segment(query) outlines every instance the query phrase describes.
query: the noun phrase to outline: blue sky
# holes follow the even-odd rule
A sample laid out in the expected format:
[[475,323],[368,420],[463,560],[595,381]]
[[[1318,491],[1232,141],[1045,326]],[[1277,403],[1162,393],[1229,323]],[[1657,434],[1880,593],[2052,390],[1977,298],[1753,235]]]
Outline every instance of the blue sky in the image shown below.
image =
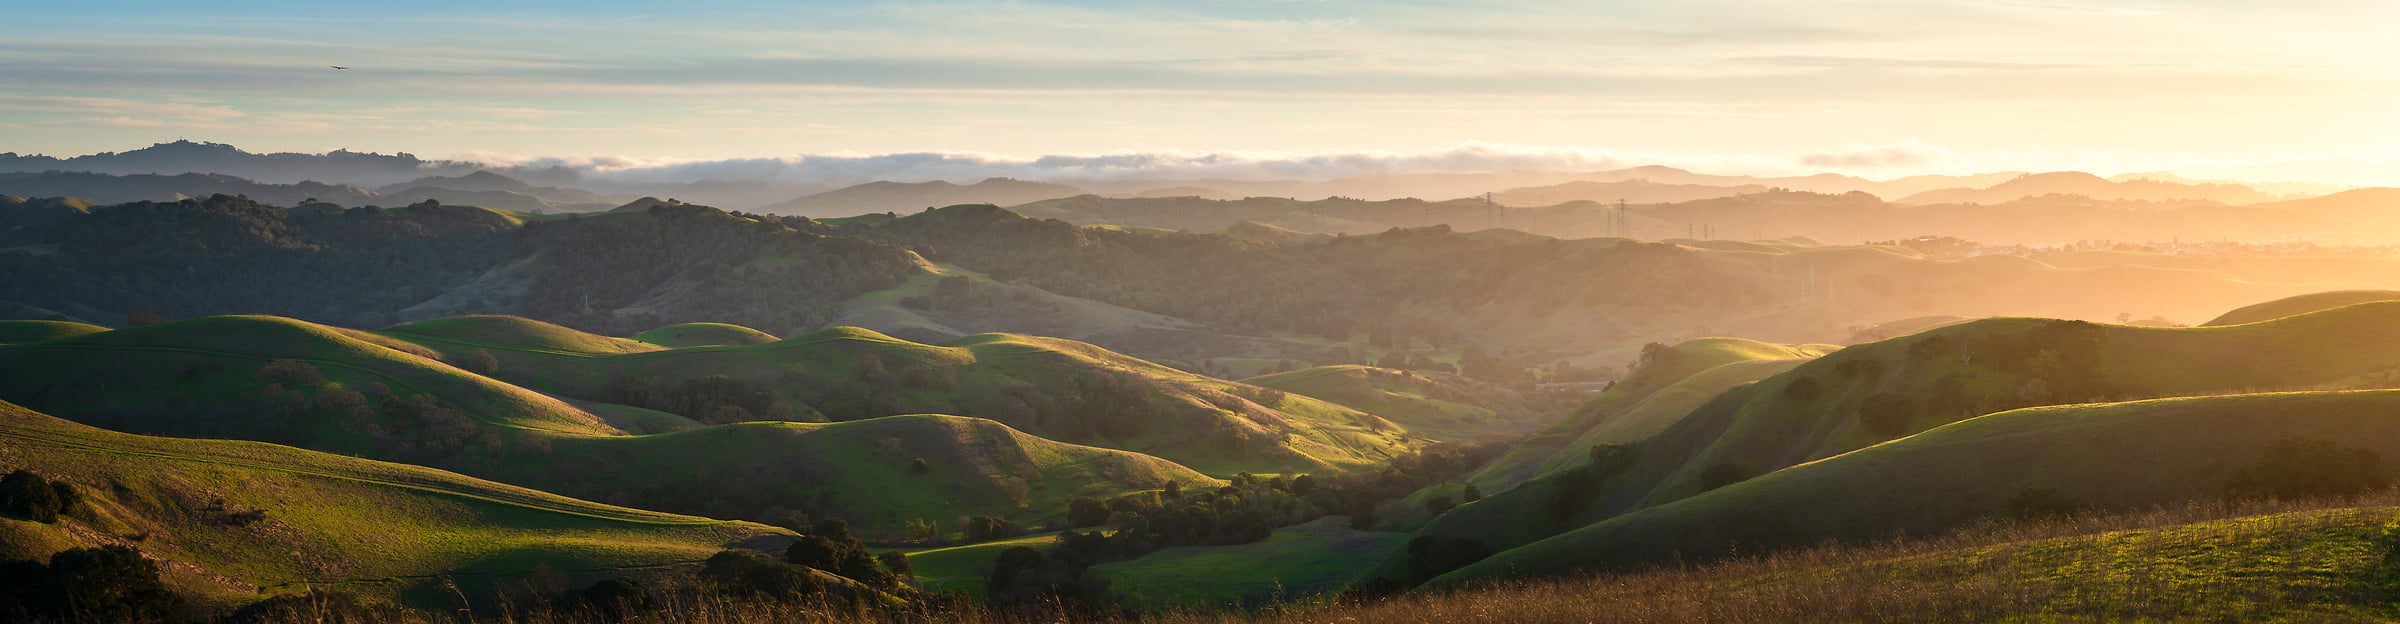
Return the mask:
[[[1944,0],[1597,2],[1377,2],[1202,0],[1180,2],[653,3],[649,2],[215,2],[18,3],[0,38],[0,151],[81,154],[189,137],[263,150],[363,149],[441,156],[652,163],[815,154],[960,153],[1008,156],[1150,154],[1234,157],[1360,155],[1463,168],[1663,163],[1711,170],[1771,173],[1830,170],[1867,175],[2006,169],[2158,170],[2375,181],[2400,154],[2400,117],[2386,113],[2400,91],[2400,40],[2379,31],[2400,19],[2400,3],[2324,0],[2289,2],[1975,2]],[[1487,162],[1427,157],[1464,152],[1491,156]]]

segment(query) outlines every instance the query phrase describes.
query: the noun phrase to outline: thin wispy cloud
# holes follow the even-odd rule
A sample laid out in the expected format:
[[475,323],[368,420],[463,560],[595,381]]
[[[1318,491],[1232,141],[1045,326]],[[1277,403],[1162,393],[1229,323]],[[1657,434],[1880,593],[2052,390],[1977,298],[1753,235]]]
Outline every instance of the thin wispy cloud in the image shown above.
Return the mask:
[[1828,145],[1884,145],[1913,138],[1980,153],[2126,149],[2232,158],[2258,154],[2349,154],[2400,141],[2400,122],[2363,103],[2400,96],[2399,50],[2379,25],[2400,9],[2366,0],[2305,0],[2305,9],[2237,3],[1707,0],[1681,3],[1445,2],[1236,2],[985,2],[667,6],[617,2],[295,9],[276,3],[154,4],[108,11],[61,6],[24,10],[0,36],[0,78],[20,100],[0,100],[0,123],[25,128],[0,149],[62,153],[115,149],[185,133],[265,149],[377,149],[432,153],[617,153],[693,161],[822,153],[958,153],[1405,152],[1467,143],[1576,146],[1662,153],[1748,154],[1753,162],[1940,166],[1872,150],[1852,155]]

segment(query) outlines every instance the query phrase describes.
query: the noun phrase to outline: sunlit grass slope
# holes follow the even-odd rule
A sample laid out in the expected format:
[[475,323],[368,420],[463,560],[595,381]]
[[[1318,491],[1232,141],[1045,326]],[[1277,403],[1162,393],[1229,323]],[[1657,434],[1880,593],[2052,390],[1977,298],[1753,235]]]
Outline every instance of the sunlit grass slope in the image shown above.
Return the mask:
[[2261,394],[2029,408],[1968,419],[1896,441],[1778,471],[1667,504],[1640,510],[1506,551],[1447,576],[1445,580],[1550,574],[1589,568],[1622,568],[1717,557],[1733,549],[1752,551],[1810,545],[1825,540],[1869,540],[1899,534],[1931,534],[2010,513],[2011,501],[2029,490],[2048,490],[2076,504],[2104,508],[2139,507],[2218,497],[2235,470],[2257,459],[2270,442],[2289,437],[2326,439],[2400,458],[2400,390]]
[[31,343],[72,337],[108,331],[105,327],[90,324],[60,321],[22,320],[0,321],[0,345]]
[[[261,389],[258,369],[272,360],[287,359],[311,363],[331,383],[356,389],[379,382],[401,397],[427,393],[485,427],[584,435],[608,435],[621,433],[599,417],[554,398],[467,372],[435,359],[401,350],[416,347],[378,336],[277,317],[225,316],[199,318],[26,344],[0,346],[0,397],[38,410],[113,429],[167,432],[206,431],[211,423],[191,421],[189,414],[162,408],[161,396],[185,405],[231,405]],[[318,436],[340,435],[340,422],[289,423],[292,428],[315,429]],[[325,440],[330,448],[364,453],[369,440]]]
[[1834,349],[1823,345],[1778,345],[1737,338],[1704,338],[1680,343],[1636,369],[1625,378],[1563,420],[1550,425],[1470,476],[1469,481],[1488,491],[1500,491],[1544,474],[1580,464],[1593,444],[1622,444],[1640,441],[1670,426],[1702,403],[1731,388],[1780,373]]
[[[911,520],[931,521],[945,533],[955,530],[959,519],[972,515],[1003,516],[1024,527],[1062,520],[1069,499],[1080,494],[1105,498],[1176,482],[1192,487],[1212,487],[1222,482],[1168,461],[1135,453],[1060,443],[1030,435],[989,420],[943,415],[900,415],[840,423],[753,422],[644,436],[563,438],[553,441],[547,458],[510,464],[495,473],[504,481],[543,484],[553,490],[600,500],[638,501],[649,507],[738,515],[762,513],[777,506],[819,517],[842,517],[878,542],[903,539],[901,527]],[[920,475],[913,466],[921,458],[927,467]]]
[[2378,290],[2348,290],[2308,294],[2255,304],[2232,310],[2217,318],[2202,324],[2206,326],[2236,325],[2270,320],[2323,311],[2354,304],[2400,300],[2400,291]]
[[2168,328],[2112,326],[2041,319],[1986,319],[1847,348],[1715,396],[1651,436],[1635,441],[1629,463],[1591,483],[1545,476],[1436,519],[1421,530],[1426,534],[1481,539],[1498,551],[1634,510],[1673,502],[1703,492],[1710,471],[1738,479],[1844,453],[1973,416],[2028,406],[2166,397],[2392,386],[2395,380],[2392,363],[2400,360],[2400,302],[2362,304],[2267,322],[2212,328]]
[[[1258,405],[1258,388],[1187,373],[1075,341],[1008,334],[980,334],[936,346],[913,342],[854,327],[835,327],[764,344],[699,347],[617,354],[507,347],[527,341],[466,342],[414,332],[403,325],[387,335],[416,342],[454,359],[478,349],[493,354],[501,364],[494,377],[546,392],[590,400],[606,400],[605,384],[618,377],[663,384],[718,376],[774,388],[779,399],[805,418],[816,409],[803,394],[835,384],[848,385],[882,403],[889,413],[947,413],[990,418],[1045,438],[1157,455],[1212,474],[1297,472],[1368,467],[1422,444],[1422,438],[1382,418],[1304,396],[1285,396],[1277,406]],[[1122,403],[1099,422],[1063,418],[1063,409],[1102,400]]]
[[[0,400],[13,400],[88,424],[140,434],[261,440],[350,455],[436,466],[509,483],[614,503],[695,514],[783,522],[795,511],[819,517],[842,516],[875,536],[895,538],[903,522],[921,518],[950,528],[963,515],[996,515],[1024,523],[1046,522],[1060,515],[1072,495],[1112,496],[1176,481],[1201,487],[1217,481],[1157,457],[1043,440],[989,420],[916,414],[833,424],[738,423],[705,428],[671,415],[595,402],[591,410],[412,354],[364,342],[340,330],[272,317],[211,317],[25,345],[0,346]],[[328,387],[275,390],[259,369],[276,358],[306,361],[324,375]],[[336,387],[361,390],[383,383],[397,400],[373,399],[346,411],[311,403]],[[446,424],[395,418],[393,406],[421,400],[457,411],[465,420]],[[557,360],[516,359],[504,367],[544,361],[587,363],[610,361],[542,349]],[[684,430],[635,437],[607,424],[601,415],[659,431]],[[503,331],[484,335],[485,344],[526,344],[530,341]],[[552,346],[566,347],[583,338],[547,331]],[[910,473],[916,458],[927,460],[927,475]]]
[[1311,397],[1379,416],[1406,427],[1410,431],[1440,441],[1466,441],[1492,435],[1521,433],[1532,424],[1521,411],[1512,415],[1495,409],[1511,401],[1506,392],[1462,376],[1433,373],[1404,371],[1357,365],[1338,365],[1311,368],[1245,379],[1244,383]]
[[779,340],[772,334],[742,326],[722,323],[683,323],[658,328],[633,335],[629,339],[669,348],[763,344]]
[[259,588],[329,587],[392,598],[429,595],[436,575],[452,579],[473,593],[520,581],[543,567],[588,581],[610,576],[650,577],[675,564],[696,562],[725,547],[779,535],[780,529],[602,505],[426,468],[365,460],[254,442],[146,437],[95,429],[0,402],[0,470],[26,469],[75,486],[88,505],[55,525],[0,518],[0,551],[11,557],[39,558],[67,547],[130,544],[159,560],[170,582],[215,602],[234,603],[257,598]]

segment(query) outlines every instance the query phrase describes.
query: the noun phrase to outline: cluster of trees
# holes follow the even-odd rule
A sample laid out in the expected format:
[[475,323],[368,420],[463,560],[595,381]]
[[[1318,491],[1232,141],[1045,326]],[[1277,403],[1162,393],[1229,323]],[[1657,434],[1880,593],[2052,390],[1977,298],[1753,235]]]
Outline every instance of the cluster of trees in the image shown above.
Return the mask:
[[628,375],[618,374],[608,379],[600,389],[604,401],[678,414],[706,424],[721,424],[761,420],[780,421],[799,420],[799,414],[793,407],[778,401],[772,387],[718,375],[669,381],[648,382]]
[[0,300],[18,301],[99,320],[114,320],[136,310],[173,318],[232,313],[277,314],[353,326],[379,326],[399,321],[396,311],[429,298],[492,267],[510,254],[505,232],[514,227],[496,213],[455,207],[333,211],[289,211],[233,195],[171,202],[138,202],[97,208],[15,232],[14,243],[57,245],[55,254],[0,252],[0,271],[13,277],[0,283]]
[[21,469],[0,477],[0,513],[42,523],[56,523],[60,516],[73,512],[80,503],[81,497],[78,490],[68,483],[50,481],[40,475]]
[[896,286],[915,269],[908,252],[895,246],[851,238],[823,236],[815,222],[729,213],[687,203],[651,205],[644,214],[579,217],[527,224],[514,237],[520,256],[540,252],[545,269],[535,275],[519,309],[526,315],[600,332],[623,334],[673,322],[700,321],[729,322],[787,334],[817,327],[833,318],[835,305],[863,293]]
[[111,545],[97,548],[73,548],[53,554],[46,563],[32,560],[0,561],[0,619],[11,621],[69,622],[160,622],[187,619],[185,602],[159,579],[159,566],[132,547]]

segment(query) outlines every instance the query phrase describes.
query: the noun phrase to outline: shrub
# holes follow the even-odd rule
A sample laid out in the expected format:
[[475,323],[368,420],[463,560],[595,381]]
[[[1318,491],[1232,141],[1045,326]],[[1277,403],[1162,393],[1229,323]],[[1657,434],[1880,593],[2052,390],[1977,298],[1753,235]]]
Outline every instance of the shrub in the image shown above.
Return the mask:
[[479,375],[489,376],[499,373],[500,365],[498,359],[485,349],[478,349],[464,359],[461,368]]
[[326,382],[321,372],[314,366],[306,362],[288,359],[277,359],[269,362],[261,367],[255,376],[258,381],[282,385],[286,388],[295,389],[322,385]]
[[964,529],[968,542],[980,542],[994,540],[1005,536],[1009,529],[1008,523],[1002,518],[990,516],[975,516],[968,518]]
[[2381,465],[2379,455],[2371,450],[2339,446],[2331,440],[2292,437],[2279,440],[2269,445],[2257,460],[2235,472],[2224,487],[2228,498],[2264,498],[2291,499],[2355,496],[2387,487],[2391,480]]
[[30,561],[17,561],[0,564],[0,614],[21,614],[32,621],[151,622],[168,620],[181,615],[184,602],[158,579],[158,566],[131,547],[111,545],[97,548],[74,548],[54,554],[46,566]]
[[78,497],[69,485],[62,483],[53,483],[30,471],[18,470],[0,478],[0,512],[40,523],[56,523],[60,514],[71,511]]
[[1439,516],[1456,507],[1456,503],[1447,495],[1437,495],[1426,499],[1423,506],[1430,515]]
[[1107,504],[1095,498],[1086,496],[1079,496],[1070,500],[1068,515],[1071,524],[1076,527],[1088,527],[1095,526],[1105,523],[1111,512]]
[[1702,487],[1704,491],[1716,489],[1746,480],[1750,478],[1749,473],[1737,465],[1730,463],[1718,463],[1706,467],[1700,475]]
[[822,594],[825,590],[824,581],[804,567],[770,560],[744,552],[731,550],[721,552],[705,561],[699,576],[706,587],[718,592],[741,597],[759,597],[787,600]]

